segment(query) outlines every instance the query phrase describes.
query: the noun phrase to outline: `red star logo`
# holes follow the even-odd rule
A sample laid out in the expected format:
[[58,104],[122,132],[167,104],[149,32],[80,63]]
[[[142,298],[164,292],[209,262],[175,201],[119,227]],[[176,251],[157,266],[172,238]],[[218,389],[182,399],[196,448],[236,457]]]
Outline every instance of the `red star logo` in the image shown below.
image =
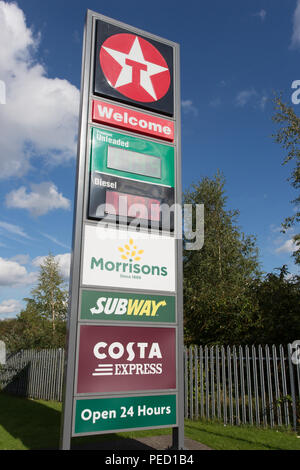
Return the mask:
[[117,90],[126,97],[141,102],[152,102],[157,101],[166,94],[170,86],[170,74],[168,66],[165,60],[158,50],[149,42],[142,38],[132,34],[124,34],[115,34],[108,38],[103,44],[100,51],[100,64],[106,79],[110,86]]

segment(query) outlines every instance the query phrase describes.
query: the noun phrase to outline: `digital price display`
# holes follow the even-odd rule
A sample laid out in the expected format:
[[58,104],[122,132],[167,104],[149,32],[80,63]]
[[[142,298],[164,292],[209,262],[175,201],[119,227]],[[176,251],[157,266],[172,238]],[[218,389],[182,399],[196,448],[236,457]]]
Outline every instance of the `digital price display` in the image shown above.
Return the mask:
[[141,153],[134,152],[129,150],[122,149],[115,147],[108,146],[107,163],[108,168],[111,168],[117,170],[141,175],[161,179],[161,159],[158,157]]
[[92,126],[91,131],[91,139],[90,172],[94,171],[147,183],[152,183],[163,186],[174,187],[174,147],[164,144],[151,141],[130,135],[126,135],[97,128]]
[[140,226],[149,227],[160,229],[174,231],[174,215],[171,209],[174,203],[174,188],[135,181],[130,179],[122,178],[94,171],[90,173],[89,203],[88,208],[88,218],[96,220],[100,220],[104,219],[123,224],[131,224],[134,218]]
[[150,199],[152,198],[138,196],[124,193],[120,193],[112,191],[106,191],[106,205],[105,212],[123,216],[127,216],[135,218],[139,218],[147,220],[158,221],[160,220],[160,201],[156,199]]

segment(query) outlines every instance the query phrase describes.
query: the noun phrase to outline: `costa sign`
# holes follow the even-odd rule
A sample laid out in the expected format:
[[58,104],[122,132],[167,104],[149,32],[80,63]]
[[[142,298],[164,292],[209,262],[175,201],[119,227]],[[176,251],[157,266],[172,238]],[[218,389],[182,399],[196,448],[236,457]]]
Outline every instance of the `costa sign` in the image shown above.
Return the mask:
[[168,120],[136,111],[97,100],[93,100],[92,111],[92,121],[96,123],[110,125],[121,129],[130,130],[141,134],[158,138],[172,142],[174,141],[174,125],[173,121]]
[[97,24],[96,43],[95,48],[96,54],[95,61],[94,94],[106,97],[172,116],[174,111],[173,74],[173,48],[162,42],[146,38],[139,34],[134,34],[129,30],[98,20]]
[[77,392],[78,394],[150,390],[164,390],[176,388],[176,329],[170,327],[166,328],[150,327],[145,328],[126,326],[118,328],[114,326],[80,325]]

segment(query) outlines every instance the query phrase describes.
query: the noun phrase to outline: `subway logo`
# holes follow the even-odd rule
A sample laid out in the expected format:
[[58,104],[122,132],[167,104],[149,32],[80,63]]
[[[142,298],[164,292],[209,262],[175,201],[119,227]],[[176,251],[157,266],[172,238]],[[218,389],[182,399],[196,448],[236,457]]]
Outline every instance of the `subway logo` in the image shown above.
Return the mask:
[[166,295],[154,295],[129,293],[109,292],[86,290],[82,290],[81,299],[80,320],[105,321],[124,321],[170,323],[175,323],[175,297]]

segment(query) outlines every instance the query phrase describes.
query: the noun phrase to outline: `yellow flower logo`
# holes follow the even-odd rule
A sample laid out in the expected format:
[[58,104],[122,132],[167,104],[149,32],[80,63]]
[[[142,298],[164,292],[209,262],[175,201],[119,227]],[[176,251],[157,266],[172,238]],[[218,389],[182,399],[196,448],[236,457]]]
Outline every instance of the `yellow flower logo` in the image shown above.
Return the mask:
[[117,247],[121,254],[121,258],[124,260],[127,260],[131,258],[135,261],[139,261],[142,257],[138,256],[144,253],[144,250],[138,250],[136,245],[134,243],[133,239],[130,239],[128,244],[125,244],[124,247]]

